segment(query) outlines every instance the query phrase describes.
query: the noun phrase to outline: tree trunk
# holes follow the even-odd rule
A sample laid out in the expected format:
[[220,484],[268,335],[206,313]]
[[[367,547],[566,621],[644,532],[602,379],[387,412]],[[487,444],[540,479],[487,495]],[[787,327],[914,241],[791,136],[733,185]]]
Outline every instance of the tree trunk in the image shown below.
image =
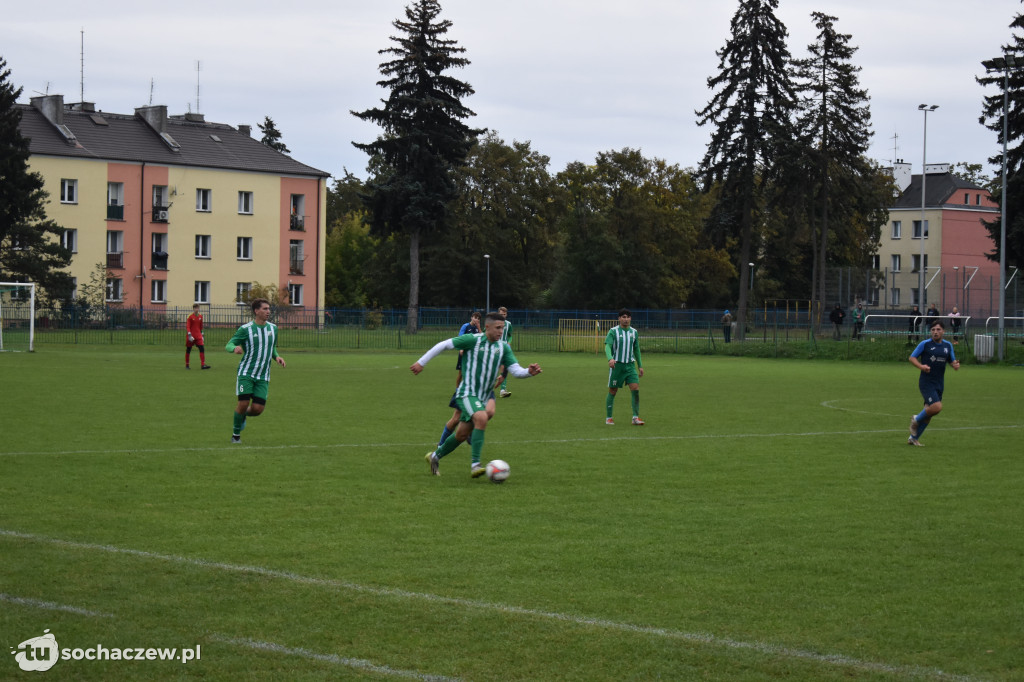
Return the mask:
[[420,230],[416,228],[410,234],[410,275],[409,304],[407,314],[407,334],[416,334],[418,329],[419,288],[420,270],[419,254],[420,238]]
[[740,276],[736,336],[739,341],[745,341],[750,269],[749,265],[752,243],[752,199],[748,197],[745,203],[741,220],[741,243],[739,263]]

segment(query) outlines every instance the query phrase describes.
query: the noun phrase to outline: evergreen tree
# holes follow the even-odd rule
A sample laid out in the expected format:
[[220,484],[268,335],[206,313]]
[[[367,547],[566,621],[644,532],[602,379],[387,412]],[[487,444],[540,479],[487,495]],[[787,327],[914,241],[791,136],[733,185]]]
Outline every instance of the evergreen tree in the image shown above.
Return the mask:
[[290,153],[289,148],[281,141],[282,135],[271,118],[267,115],[264,122],[257,124],[263,134],[261,143],[275,150],[286,154]]
[[[836,33],[834,23],[838,18],[814,11],[812,17],[819,32],[816,41],[808,46],[809,57],[794,61],[794,79],[800,94],[796,142],[800,149],[786,157],[805,160],[788,169],[791,186],[799,186],[802,194],[809,199],[809,223],[813,254],[812,299],[824,310],[826,266],[828,262],[830,233],[843,236],[840,242],[847,244],[866,238],[873,244],[871,227],[855,223],[864,213],[857,201],[874,186],[876,171],[865,157],[871,136],[867,91],[860,87],[858,75],[861,69],[850,62],[858,48],[849,46],[851,35]],[[858,227],[869,227],[866,234]]]
[[45,206],[48,200],[42,176],[27,169],[30,156],[29,141],[20,134],[21,112],[15,105],[23,89],[15,89],[9,80],[10,72],[4,59],[0,56],[0,281],[34,281],[41,291],[41,298],[49,301],[70,299],[73,278],[67,273],[59,270],[71,263],[71,252],[59,244],[63,231],[61,227],[46,217]]
[[436,0],[417,0],[405,9],[406,21],[396,20],[392,24],[402,35],[390,37],[397,45],[380,51],[395,58],[378,67],[385,78],[377,84],[391,92],[384,106],[351,113],[361,119],[375,123],[384,131],[373,143],[354,145],[376,159],[381,169],[368,183],[372,229],[379,235],[401,233],[409,239],[409,286],[408,331],[415,334],[418,324],[421,238],[444,227],[448,204],[457,196],[456,169],[463,165],[476,138],[483,131],[470,128],[462,121],[475,114],[460,101],[474,92],[471,86],[446,74],[450,69],[466,67],[470,61],[460,56],[465,50],[444,36],[452,25],[450,21],[437,19],[442,9]]
[[[1007,219],[1006,234],[1006,264],[1024,265],[1024,175],[1021,171],[1024,164],[1024,54],[1024,38],[1019,31],[1024,28],[1024,14],[1017,14],[1009,26],[1013,31],[1011,43],[1003,46],[1000,55],[1014,55],[1017,67],[1010,70],[1008,91],[1009,113],[1007,118],[1006,165],[1007,197],[1002,197],[1002,189],[1004,93],[1005,77],[1003,71],[994,71],[976,80],[984,86],[996,86],[999,92],[984,98],[982,112],[979,122],[997,133],[999,152],[988,160],[1000,170],[994,181],[993,198],[1002,206],[1005,201]],[[984,223],[993,240],[994,247],[988,258],[1000,261],[999,249],[1001,228],[1001,217]]]
[[738,328],[741,339],[745,326],[750,270],[747,264],[761,248],[754,240],[764,225],[754,223],[764,212],[764,184],[775,170],[772,164],[785,140],[791,137],[790,122],[796,95],[790,78],[788,50],[786,46],[787,30],[775,15],[779,0],[740,0],[738,9],[731,21],[731,36],[718,52],[720,73],[707,79],[708,88],[715,92],[708,104],[696,113],[698,125],[713,124],[711,139],[697,173],[705,191],[717,191],[718,202],[704,228],[714,246],[730,248],[739,275],[738,298]]

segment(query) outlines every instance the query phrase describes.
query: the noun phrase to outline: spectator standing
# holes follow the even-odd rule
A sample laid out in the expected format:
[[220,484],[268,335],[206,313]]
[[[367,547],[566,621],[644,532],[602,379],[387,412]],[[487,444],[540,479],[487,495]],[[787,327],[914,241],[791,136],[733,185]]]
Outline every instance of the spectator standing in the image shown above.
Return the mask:
[[829,318],[834,328],[834,333],[833,338],[837,341],[841,340],[841,328],[846,315],[845,311],[843,311],[839,303],[837,303],[831,312]]
[[727,344],[731,342],[731,336],[733,320],[733,317],[728,309],[726,309],[721,319],[722,329],[725,343]]

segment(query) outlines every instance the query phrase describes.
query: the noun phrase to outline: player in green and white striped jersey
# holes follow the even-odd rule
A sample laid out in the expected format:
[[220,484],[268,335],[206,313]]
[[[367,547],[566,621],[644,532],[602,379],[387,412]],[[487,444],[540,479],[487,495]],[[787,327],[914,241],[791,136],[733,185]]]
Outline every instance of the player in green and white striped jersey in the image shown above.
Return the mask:
[[455,393],[454,401],[461,409],[460,423],[455,432],[433,451],[427,453],[426,457],[432,474],[439,475],[439,460],[454,450],[472,434],[471,476],[475,478],[483,474],[485,470],[481,463],[481,454],[484,443],[484,433],[489,420],[486,404],[503,364],[514,377],[523,378],[539,375],[543,370],[535,363],[526,368],[520,366],[510,346],[501,339],[505,321],[499,313],[491,312],[486,315],[485,331],[481,333],[461,335],[438,343],[409,368],[418,375],[429,361],[445,350],[463,350],[462,379]]
[[[512,329],[513,325],[507,320],[508,312],[506,307],[502,306],[498,310],[505,320],[505,326],[502,336],[502,340],[511,345],[512,333]],[[511,391],[507,391],[507,371],[501,376],[500,397],[505,398],[511,396]]]
[[606,425],[614,425],[613,410],[615,395],[620,387],[627,385],[631,392],[632,404],[632,425],[642,425],[646,423],[639,417],[639,378],[644,375],[640,353],[637,330],[631,327],[631,312],[625,308],[619,311],[619,324],[608,331],[605,343],[605,348],[609,369],[609,390],[606,400]]
[[255,320],[240,326],[226,345],[227,352],[241,355],[236,382],[236,393],[238,401],[234,414],[232,443],[241,443],[240,433],[244,428],[248,416],[258,417],[264,411],[268,394],[271,362],[275,361],[283,368],[287,363],[277,352],[277,326],[268,321],[271,313],[269,301],[258,297],[250,303]]

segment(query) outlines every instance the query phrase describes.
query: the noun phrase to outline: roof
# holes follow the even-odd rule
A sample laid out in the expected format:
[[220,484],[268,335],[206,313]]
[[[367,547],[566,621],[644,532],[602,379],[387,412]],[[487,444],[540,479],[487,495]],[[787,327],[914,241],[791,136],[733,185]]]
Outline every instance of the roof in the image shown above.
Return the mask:
[[[958,192],[966,190],[982,192],[988,195],[988,190],[949,172],[943,173],[930,173],[926,175],[925,188],[926,195],[925,201],[926,206],[936,207],[952,203],[950,199]],[[922,176],[918,174],[912,176],[910,185],[899,195],[892,208],[900,209],[921,208],[921,192]],[[990,207],[972,206],[974,210],[986,211],[997,210]]]
[[280,174],[328,177],[329,173],[301,163],[227,124],[188,120],[183,117],[167,117],[165,130],[181,148],[173,150],[141,116],[65,109],[63,113],[63,123],[73,134],[77,141],[69,142],[38,108],[30,105],[16,104],[21,113],[20,132],[29,139],[31,154],[120,162],[199,167]]

